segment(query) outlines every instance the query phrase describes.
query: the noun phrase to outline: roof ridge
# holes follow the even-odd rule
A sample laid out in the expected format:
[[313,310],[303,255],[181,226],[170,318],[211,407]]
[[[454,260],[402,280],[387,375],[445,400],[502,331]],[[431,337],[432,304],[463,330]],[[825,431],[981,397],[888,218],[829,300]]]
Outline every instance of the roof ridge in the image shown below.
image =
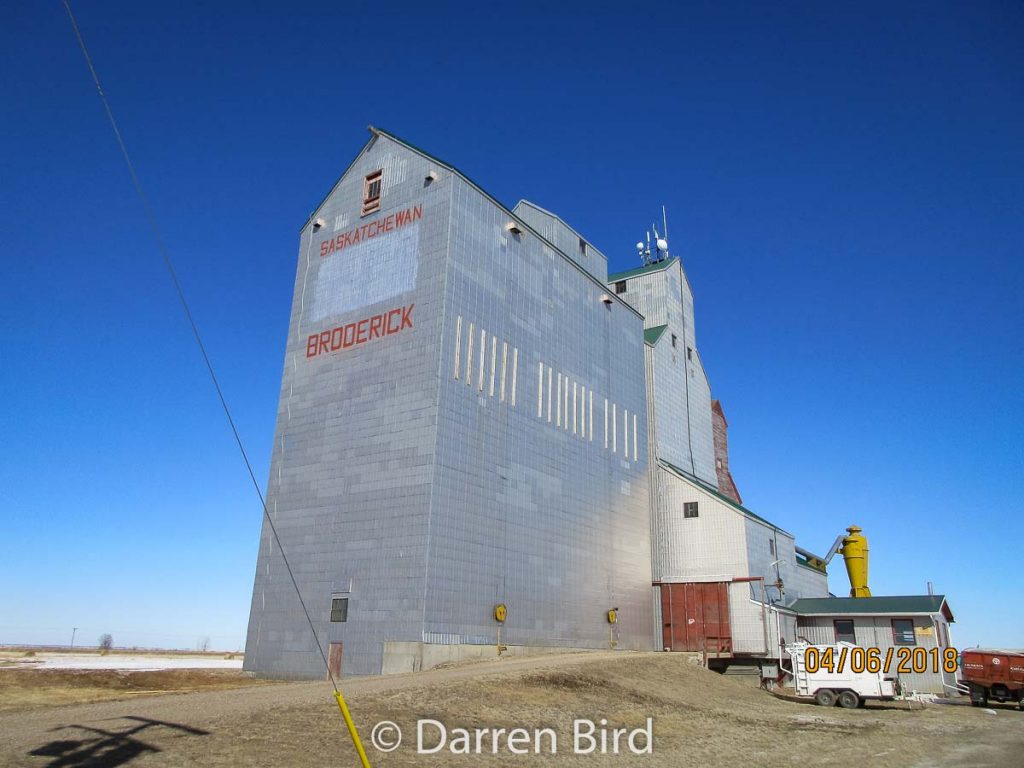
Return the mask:
[[[559,255],[574,268],[600,288],[605,289],[607,285],[582,267],[567,254],[512,211],[467,175],[454,166],[410,143],[390,132],[368,124],[367,129],[373,134],[334,183],[327,194],[317,205],[300,230],[304,230],[363,153],[381,136],[387,138],[455,174],[490,201],[503,212],[514,219],[547,246]],[[643,315],[628,303],[616,297],[617,304],[643,319]]]

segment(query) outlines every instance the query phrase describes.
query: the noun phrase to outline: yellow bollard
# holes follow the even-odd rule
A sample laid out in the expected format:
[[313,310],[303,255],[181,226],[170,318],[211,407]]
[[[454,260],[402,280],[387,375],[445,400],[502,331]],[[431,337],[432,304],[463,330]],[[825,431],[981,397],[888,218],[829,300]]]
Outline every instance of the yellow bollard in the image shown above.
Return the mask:
[[363,768],[372,768],[369,761],[362,745],[355,726],[341,691],[336,689],[334,695],[337,701],[353,742],[358,754]]

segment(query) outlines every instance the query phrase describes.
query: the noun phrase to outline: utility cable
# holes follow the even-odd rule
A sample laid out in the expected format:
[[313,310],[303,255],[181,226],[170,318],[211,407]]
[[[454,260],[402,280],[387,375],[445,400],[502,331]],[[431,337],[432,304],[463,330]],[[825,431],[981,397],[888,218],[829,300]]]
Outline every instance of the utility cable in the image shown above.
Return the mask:
[[279,551],[333,688],[335,696],[355,745],[363,766],[369,768],[369,763],[324,651],[263,495],[209,355],[186,297],[153,210],[143,188],[119,128],[68,0],[62,0],[78,43],[83,55],[130,175],[132,183],[143,207],[148,222],[184,313],[196,342],[253,486],[260,500],[263,512]]

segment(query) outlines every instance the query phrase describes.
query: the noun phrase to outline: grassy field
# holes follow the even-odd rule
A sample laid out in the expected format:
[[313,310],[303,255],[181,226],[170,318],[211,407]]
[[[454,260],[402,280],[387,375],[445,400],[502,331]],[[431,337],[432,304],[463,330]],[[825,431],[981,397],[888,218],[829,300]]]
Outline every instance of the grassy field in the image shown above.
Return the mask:
[[153,671],[85,670],[53,670],[14,668],[0,669],[0,712],[19,711],[65,705],[124,699],[134,696],[216,690],[264,684],[250,678],[240,671],[231,670],[178,669]]
[[[1024,714],[1009,707],[987,710],[955,705],[937,705],[911,710],[895,703],[848,710],[781,701],[760,690],[752,678],[726,677],[704,670],[679,654],[597,653],[497,660],[391,677],[344,679],[346,695],[374,766],[455,766],[579,762],[602,765],[771,767],[816,766],[1006,767],[1021,765],[1024,752]],[[40,670],[0,670],[0,764],[55,766],[115,765],[150,766],[205,765],[289,766],[358,764],[327,683],[258,683],[231,671],[49,675]],[[515,755],[506,750],[459,756],[446,749],[431,755],[416,754],[416,721],[426,718],[438,720],[448,729],[551,728],[559,734],[559,752],[538,757]],[[611,726],[638,728],[653,718],[653,753],[573,756],[569,735],[576,718],[606,719]],[[393,720],[405,734],[401,746],[389,754],[374,749],[369,738],[374,724]],[[61,707],[67,701],[93,702]]]

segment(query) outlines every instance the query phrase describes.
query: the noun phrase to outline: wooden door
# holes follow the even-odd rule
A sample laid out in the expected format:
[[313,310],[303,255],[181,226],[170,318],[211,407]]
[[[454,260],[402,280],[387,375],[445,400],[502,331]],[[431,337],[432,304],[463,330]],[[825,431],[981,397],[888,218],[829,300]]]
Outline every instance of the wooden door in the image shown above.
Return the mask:
[[340,678],[342,674],[342,658],[343,644],[339,642],[335,643],[331,642],[329,646],[328,664],[332,676],[336,679]]

